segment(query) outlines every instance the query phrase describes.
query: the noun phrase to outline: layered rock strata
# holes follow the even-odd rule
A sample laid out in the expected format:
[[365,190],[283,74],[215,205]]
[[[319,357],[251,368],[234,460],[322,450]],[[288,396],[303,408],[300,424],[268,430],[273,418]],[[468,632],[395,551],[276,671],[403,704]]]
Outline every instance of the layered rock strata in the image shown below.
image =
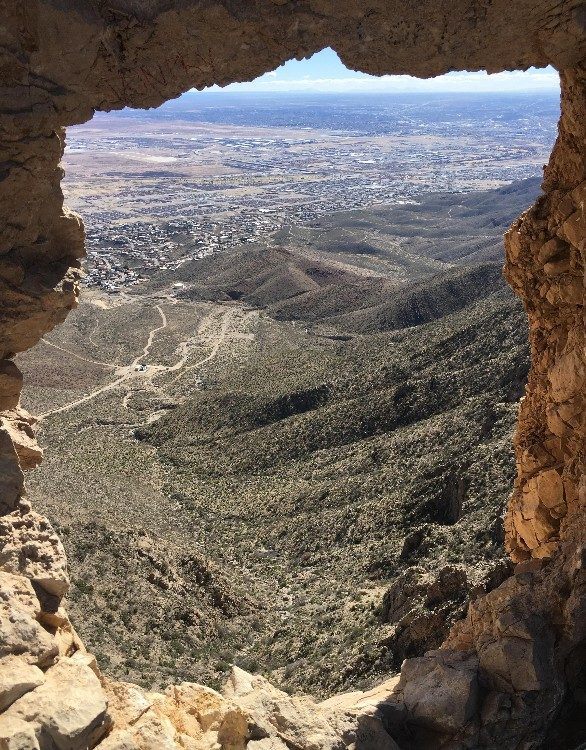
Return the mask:
[[[77,0],[0,0],[0,217],[0,289],[0,749],[44,750],[250,747],[256,750],[335,748],[533,748],[571,741],[556,724],[572,725],[571,707],[579,714],[586,649],[585,390],[584,278],[586,255],[586,10],[580,0],[463,0],[407,4],[392,0],[255,0],[247,4],[228,0],[116,0],[94,3]],[[183,683],[157,695],[105,679],[78,639],[61,604],[68,587],[65,555],[49,523],[30,508],[25,496],[22,470],[35,465],[42,456],[34,441],[34,419],[18,408],[21,378],[11,359],[64,319],[75,304],[84,239],[82,221],[64,209],[60,183],[65,126],[90,119],[94,111],[127,106],[154,106],[190,87],[250,79],[293,57],[301,57],[327,46],[336,48],[347,65],[374,73],[409,73],[428,77],[453,69],[501,70],[553,63],[562,73],[562,111],[559,136],[544,178],[544,196],[508,232],[506,276],[525,304],[530,324],[532,367],[516,439],[518,476],[506,521],[507,548],[516,564],[515,574],[488,595],[476,599],[440,649],[405,661],[400,676],[369,694],[343,695],[321,704],[284,695],[260,678],[235,671],[222,696],[204,687]]]

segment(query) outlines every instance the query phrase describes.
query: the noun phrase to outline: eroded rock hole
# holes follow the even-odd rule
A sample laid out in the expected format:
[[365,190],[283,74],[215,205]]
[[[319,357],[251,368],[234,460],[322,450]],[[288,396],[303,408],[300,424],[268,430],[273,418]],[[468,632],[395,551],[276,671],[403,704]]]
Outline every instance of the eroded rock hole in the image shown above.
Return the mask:
[[[127,304],[125,326],[139,331],[150,310],[149,333],[130,365],[114,363],[130,341],[118,350],[103,336],[103,322],[90,315],[88,340],[94,338],[92,350],[77,360],[116,372],[121,379],[42,413],[44,430],[54,417],[75,469],[77,440],[87,432],[85,448],[99,462],[107,457],[109,489],[100,486],[100,474],[93,474],[90,483],[96,499],[104,499],[102,518],[87,523],[88,541],[80,545],[79,561],[92,566],[104,552],[99,573],[111,573],[109,550],[98,548],[98,538],[127,548],[116,575],[136,593],[144,585],[148,597],[163,607],[169,595],[189,605],[170,619],[150,621],[145,629],[155,646],[146,659],[140,606],[134,601],[120,617],[127,631],[134,629],[143,643],[133,644],[131,657],[113,659],[112,669],[129,667],[144,677],[144,666],[153,663],[152,656],[160,642],[168,642],[172,660],[164,658],[158,665],[176,674],[186,646],[174,635],[179,632],[161,627],[179,622],[194,628],[196,622],[209,626],[221,640],[211,644],[239,642],[233,624],[262,632],[264,623],[255,618],[262,606],[262,588],[254,576],[271,565],[270,603],[281,602],[274,613],[281,620],[271,634],[271,656],[278,656],[273,668],[277,680],[290,680],[294,686],[295,669],[303,673],[305,687],[315,676],[318,688],[328,689],[322,674],[306,676],[308,660],[320,666],[315,656],[332,654],[338,624],[343,635],[347,624],[343,610],[331,611],[326,586],[311,587],[311,575],[327,573],[335,584],[344,570],[348,586],[333,589],[337,601],[347,605],[348,589],[359,583],[361,595],[376,613],[378,623],[398,617],[406,628],[396,628],[396,621],[384,639],[361,648],[357,658],[346,664],[341,685],[382,673],[390,661],[374,662],[378,649],[393,647],[395,658],[427,646],[425,614],[410,637],[409,624],[418,621],[418,613],[404,613],[399,595],[413,583],[413,596],[422,610],[447,606],[444,623],[460,606],[466,607],[462,590],[471,598],[500,580],[498,565],[470,578],[470,566],[478,561],[466,557],[468,539],[460,535],[472,531],[475,539],[485,551],[494,543],[494,519],[488,525],[475,517],[475,499],[490,486],[496,501],[504,481],[503,464],[490,455],[492,474],[480,470],[488,457],[464,455],[470,447],[482,443],[484,453],[492,453],[495,441],[507,437],[507,420],[513,415],[514,389],[497,395],[487,387],[499,370],[498,356],[483,371],[477,346],[479,335],[470,324],[471,306],[481,306],[486,297],[477,288],[494,283],[495,269],[475,268],[469,277],[464,262],[453,279],[450,249],[431,259],[437,264],[431,274],[422,274],[411,284],[405,300],[395,279],[389,288],[380,279],[381,254],[375,242],[373,252],[364,252],[364,243],[338,242],[338,258],[320,256],[335,253],[336,243],[319,248],[318,259],[290,249],[291,234],[279,234],[276,257],[269,257],[269,273],[261,278],[234,279],[234,266],[224,269],[220,285],[210,276],[194,280],[192,268],[174,284],[170,296],[161,295],[155,278],[139,279],[132,264],[121,263],[123,287],[129,281],[148,282],[123,301]],[[407,663],[399,692],[404,696],[404,707],[397,706],[398,716],[407,706],[416,726],[427,726],[426,732],[452,732],[463,725],[470,729],[480,700],[478,660],[482,658],[491,673],[503,671],[496,680],[497,696],[493,702],[500,710],[512,705],[503,698],[502,689],[538,690],[548,656],[538,657],[534,674],[526,663],[520,674],[507,674],[509,659],[518,658],[508,635],[485,651],[476,646],[476,655],[444,653]],[[219,339],[233,337],[230,328],[236,297],[245,308],[239,312],[254,313],[262,324],[262,346],[255,349],[254,368],[246,361],[246,341],[256,341],[260,327],[238,331],[244,354],[236,363],[229,361],[235,372],[230,381],[216,360],[220,347],[217,338],[201,363],[215,362],[211,372],[193,373],[185,393],[176,388],[164,393],[184,375],[195,341],[176,338],[181,322],[170,308],[206,304],[224,306],[231,298],[229,315],[222,316]],[[561,529],[559,520],[575,496],[575,485],[551,466],[530,479],[521,490],[552,511],[528,516],[529,500],[516,517],[512,508],[515,538],[509,529],[508,541],[515,540],[514,559],[548,557]],[[283,563],[298,560],[304,573],[303,594],[317,592],[324,605],[304,610],[312,627],[317,622],[316,650],[300,657],[289,674],[279,674],[283,635],[290,658],[291,642],[287,642],[291,626],[298,627],[295,610],[306,604],[288,584]],[[149,525],[157,534],[117,526],[116,509],[108,502],[113,480],[118,491],[137,486],[150,492]],[[465,700],[453,711],[433,713],[428,695],[422,702],[417,685],[424,685],[439,672],[454,670]],[[507,325],[507,310],[489,306],[493,337],[484,337],[482,345],[491,352],[491,346],[514,342],[515,325]],[[568,370],[578,377],[578,361],[571,351],[551,376],[557,404],[576,395],[560,374]],[[169,562],[164,525],[180,513],[196,553],[183,547],[180,539]],[[129,388],[120,400],[120,408],[132,413],[133,423],[117,417],[108,398],[132,378],[148,378],[152,387]],[[541,615],[533,616],[522,633],[546,655],[552,638],[542,634]],[[95,592],[92,581],[101,576],[75,580],[74,597],[95,596],[107,606],[109,593],[116,600],[117,590]],[[566,274],[573,268],[574,249],[560,257],[548,251],[546,275]],[[67,424],[67,413],[107,393],[94,425],[91,415]],[[519,565],[517,582],[509,578],[507,591],[541,573],[542,564],[534,560]],[[131,438],[139,430],[143,446],[157,460],[156,472],[135,443],[114,444],[121,429]],[[381,348],[370,358],[371,335],[384,337],[377,344],[390,344],[399,354],[389,367]],[[421,477],[442,476],[431,502],[421,502]],[[576,412],[560,407],[554,416],[557,431],[575,426]],[[428,461],[430,428],[451,460]],[[439,353],[456,366],[455,377],[447,378],[433,369]],[[367,565],[362,570],[379,571],[378,579],[363,574],[352,555],[353,547],[366,549]],[[458,421],[475,426],[471,445],[458,443]],[[434,359],[423,354],[405,332],[415,329],[425,336],[424,354],[430,344]],[[470,375],[482,383],[482,398],[495,405],[493,413],[483,412],[481,395],[469,389]],[[400,291],[391,309],[381,309],[376,292]],[[511,243],[508,274],[515,277],[515,253],[521,253],[526,237]],[[571,284],[543,288],[551,305],[557,294],[573,295]],[[408,535],[400,527],[410,513],[420,515],[418,532]],[[393,497],[397,474],[413,478],[401,497]],[[470,643],[469,624],[453,631],[452,642]],[[396,563],[417,552],[420,571],[414,565],[404,570]],[[138,523],[143,522],[133,497],[126,492],[127,507]],[[21,456],[32,464],[37,460],[33,447],[19,444]],[[279,383],[283,351],[288,355],[287,384]],[[513,607],[501,620],[521,629]],[[204,608],[196,611],[188,603],[192,587]],[[410,232],[399,236],[408,239],[409,255],[420,257]],[[380,612],[372,601],[391,583]],[[336,360],[336,375],[324,378],[322,369]],[[183,245],[165,246],[175,263]],[[267,520],[280,511],[285,520],[274,528]],[[146,285],[151,306],[136,304]],[[365,612],[364,601],[347,609],[355,615]],[[575,236],[574,213],[563,236]],[[107,324],[116,330],[116,312],[108,311]],[[498,227],[502,217],[488,217],[486,227]],[[379,288],[374,290],[364,277],[378,277]],[[406,223],[414,217],[410,205],[403,210]],[[368,631],[368,616],[361,621],[361,638]],[[403,585],[393,592],[398,573],[404,574]],[[169,163],[175,158],[156,154],[155,161]],[[136,561],[143,565],[145,575],[136,577]],[[375,360],[386,364],[374,372],[369,367]],[[430,579],[429,564],[442,560]],[[221,233],[217,237],[218,250],[226,251]],[[263,539],[262,548],[251,548],[250,541]],[[63,350],[67,341],[45,343]],[[206,487],[214,487],[212,503],[206,497]],[[250,511],[258,510],[258,499],[265,501],[260,515]],[[304,379],[299,380],[298,364],[304,364]],[[140,176],[148,180],[155,174],[147,169]],[[171,336],[171,346],[167,350],[162,336]],[[311,348],[311,360],[302,357],[305,348]],[[407,444],[407,458],[396,449]],[[94,299],[94,306],[103,310],[103,300]],[[248,499],[253,491],[257,501],[253,508]],[[569,346],[569,338],[560,338],[561,347]],[[376,499],[397,500],[381,506]],[[426,220],[436,208],[426,206]],[[309,238],[295,235],[296,245]],[[490,296],[499,294],[498,285],[492,287]],[[451,328],[459,316],[462,328]],[[247,666],[257,666],[255,653]],[[539,232],[539,240],[547,239],[546,231]],[[110,346],[108,357],[97,359]],[[172,374],[174,381],[159,385]],[[445,329],[434,331],[439,320]],[[214,611],[225,616],[214,621]],[[226,652],[226,664],[235,654]],[[487,261],[485,244],[480,255]],[[429,294],[429,281],[437,299]],[[46,615],[51,614],[49,604],[44,605]],[[327,450],[335,449],[334,461]],[[345,261],[340,275],[340,262]]]

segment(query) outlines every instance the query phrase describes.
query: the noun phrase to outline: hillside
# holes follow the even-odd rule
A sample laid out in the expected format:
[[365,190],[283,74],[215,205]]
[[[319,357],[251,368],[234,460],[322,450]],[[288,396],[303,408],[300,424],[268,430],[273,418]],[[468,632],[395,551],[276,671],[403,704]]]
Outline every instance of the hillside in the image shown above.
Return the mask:
[[[289,245],[294,232],[311,234],[316,227],[294,229],[265,246],[248,245],[158,274],[130,297],[118,302],[91,297],[46,344],[20,359],[31,393],[28,408],[42,415],[41,438],[51,449],[29,482],[30,495],[58,527],[67,549],[74,585],[69,606],[76,626],[111,674],[150,686],[183,679],[218,685],[231,662],[267,674],[282,687],[324,696],[336,690],[368,685],[397,667],[403,658],[436,646],[470,599],[499,583],[509,568],[502,552],[502,514],[514,476],[511,436],[528,366],[525,314],[500,277],[500,262],[464,263],[446,238],[441,262],[433,255],[433,232],[439,233],[447,197],[431,195],[415,215],[409,206],[373,211],[373,228],[391,238],[375,262],[356,264],[356,244],[328,252]],[[463,244],[473,231],[476,204],[479,224],[497,238],[508,193],[504,189],[491,199],[485,194],[451,196],[460,208],[452,234]],[[429,215],[401,272],[390,269],[405,237],[420,221],[425,205]],[[344,218],[346,229],[359,219],[362,231],[369,212],[353,212]],[[391,210],[405,218],[393,227],[382,219]],[[528,203],[536,185],[527,180],[523,192]],[[519,188],[514,188],[512,211],[518,212]],[[53,377],[59,359],[60,383]]]
[[172,273],[159,273],[150,283],[151,290],[172,282],[183,285],[177,297],[188,300],[234,300],[265,309],[272,318],[301,321],[334,326],[342,331],[362,333],[396,329],[421,324],[455,311],[503,285],[500,270],[502,263],[502,234],[514,219],[538,195],[539,181],[532,177],[492,191],[455,194],[429,194],[418,202],[364,211],[335,212],[307,225],[293,226],[276,233],[269,245],[243,245],[235,250],[186,263]]
[[[274,673],[283,684],[298,688],[309,683],[316,692],[351,686],[399,665],[403,657],[438,644],[450,621],[466,601],[467,591],[497,580],[507,569],[502,556],[502,514],[514,473],[510,439],[527,367],[524,314],[504,289],[420,328],[334,343],[317,369],[311,351],[287,349],[282,355],[273,348],[267,357],[259,346],[242,365],[193,396],[151,426],[136,432],[138,439],[154,446],[166,470],[165,492],[199,517],[208,553],[250,573],[259,601],[270,601],[276,580],[282,599],[282,621],[247,636],[241,625],[232,647],[246,666],[248,658]],[[470,581],[452,592],[451,612],[438,626],[433,610],[417,612],[418,628],[392,619],[384,625],[384,592],[402,575],[419,577],[437,571],[451,572],[453,566]],[[281,381],[278,374],[293,365],[297,372],[295,382]]]

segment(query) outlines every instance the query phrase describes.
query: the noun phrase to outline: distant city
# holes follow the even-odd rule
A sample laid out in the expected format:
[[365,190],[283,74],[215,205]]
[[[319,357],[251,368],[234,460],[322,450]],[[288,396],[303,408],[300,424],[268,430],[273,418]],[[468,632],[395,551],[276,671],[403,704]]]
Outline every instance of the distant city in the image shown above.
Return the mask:
[[91,123],[68,129],[65,160],[67,204],[82,215],[86,225],[88,254],[85,284],[116,293],[135,287],[155,271],[176,268],[184,262],[239,245],[267,239],[284,225],[310,223],[325,212],[417,201],[421,195],[433,191],[459,192],[490,188],[540,173],[553,144],[559,110],[557,96],[548,94],[517,96],[499,94],[296,96],[207,93],[186,95],[155,110],[98,114]]

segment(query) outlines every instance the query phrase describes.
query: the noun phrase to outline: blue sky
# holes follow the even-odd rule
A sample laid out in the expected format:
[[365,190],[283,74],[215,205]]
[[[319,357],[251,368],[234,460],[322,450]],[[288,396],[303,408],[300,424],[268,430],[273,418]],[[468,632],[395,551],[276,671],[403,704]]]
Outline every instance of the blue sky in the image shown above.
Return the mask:
[[[376,77],[347,69],[332,49],[325,49],[308,59],[300,61],[292,60],[249,83],[232,84],[224,90],[246,92],[377,92],[455,92],[506,91],[510,92],[535,91],[550,92],[559,90],[559,80],[557,72],[552,68],[538,69],[532,68],[525,72],[515,71],[488,75],[484,72],[453,72],[436,78],[423,80],[407,76],[388,76]],[[210,90],[219,90],[217,86]]]

